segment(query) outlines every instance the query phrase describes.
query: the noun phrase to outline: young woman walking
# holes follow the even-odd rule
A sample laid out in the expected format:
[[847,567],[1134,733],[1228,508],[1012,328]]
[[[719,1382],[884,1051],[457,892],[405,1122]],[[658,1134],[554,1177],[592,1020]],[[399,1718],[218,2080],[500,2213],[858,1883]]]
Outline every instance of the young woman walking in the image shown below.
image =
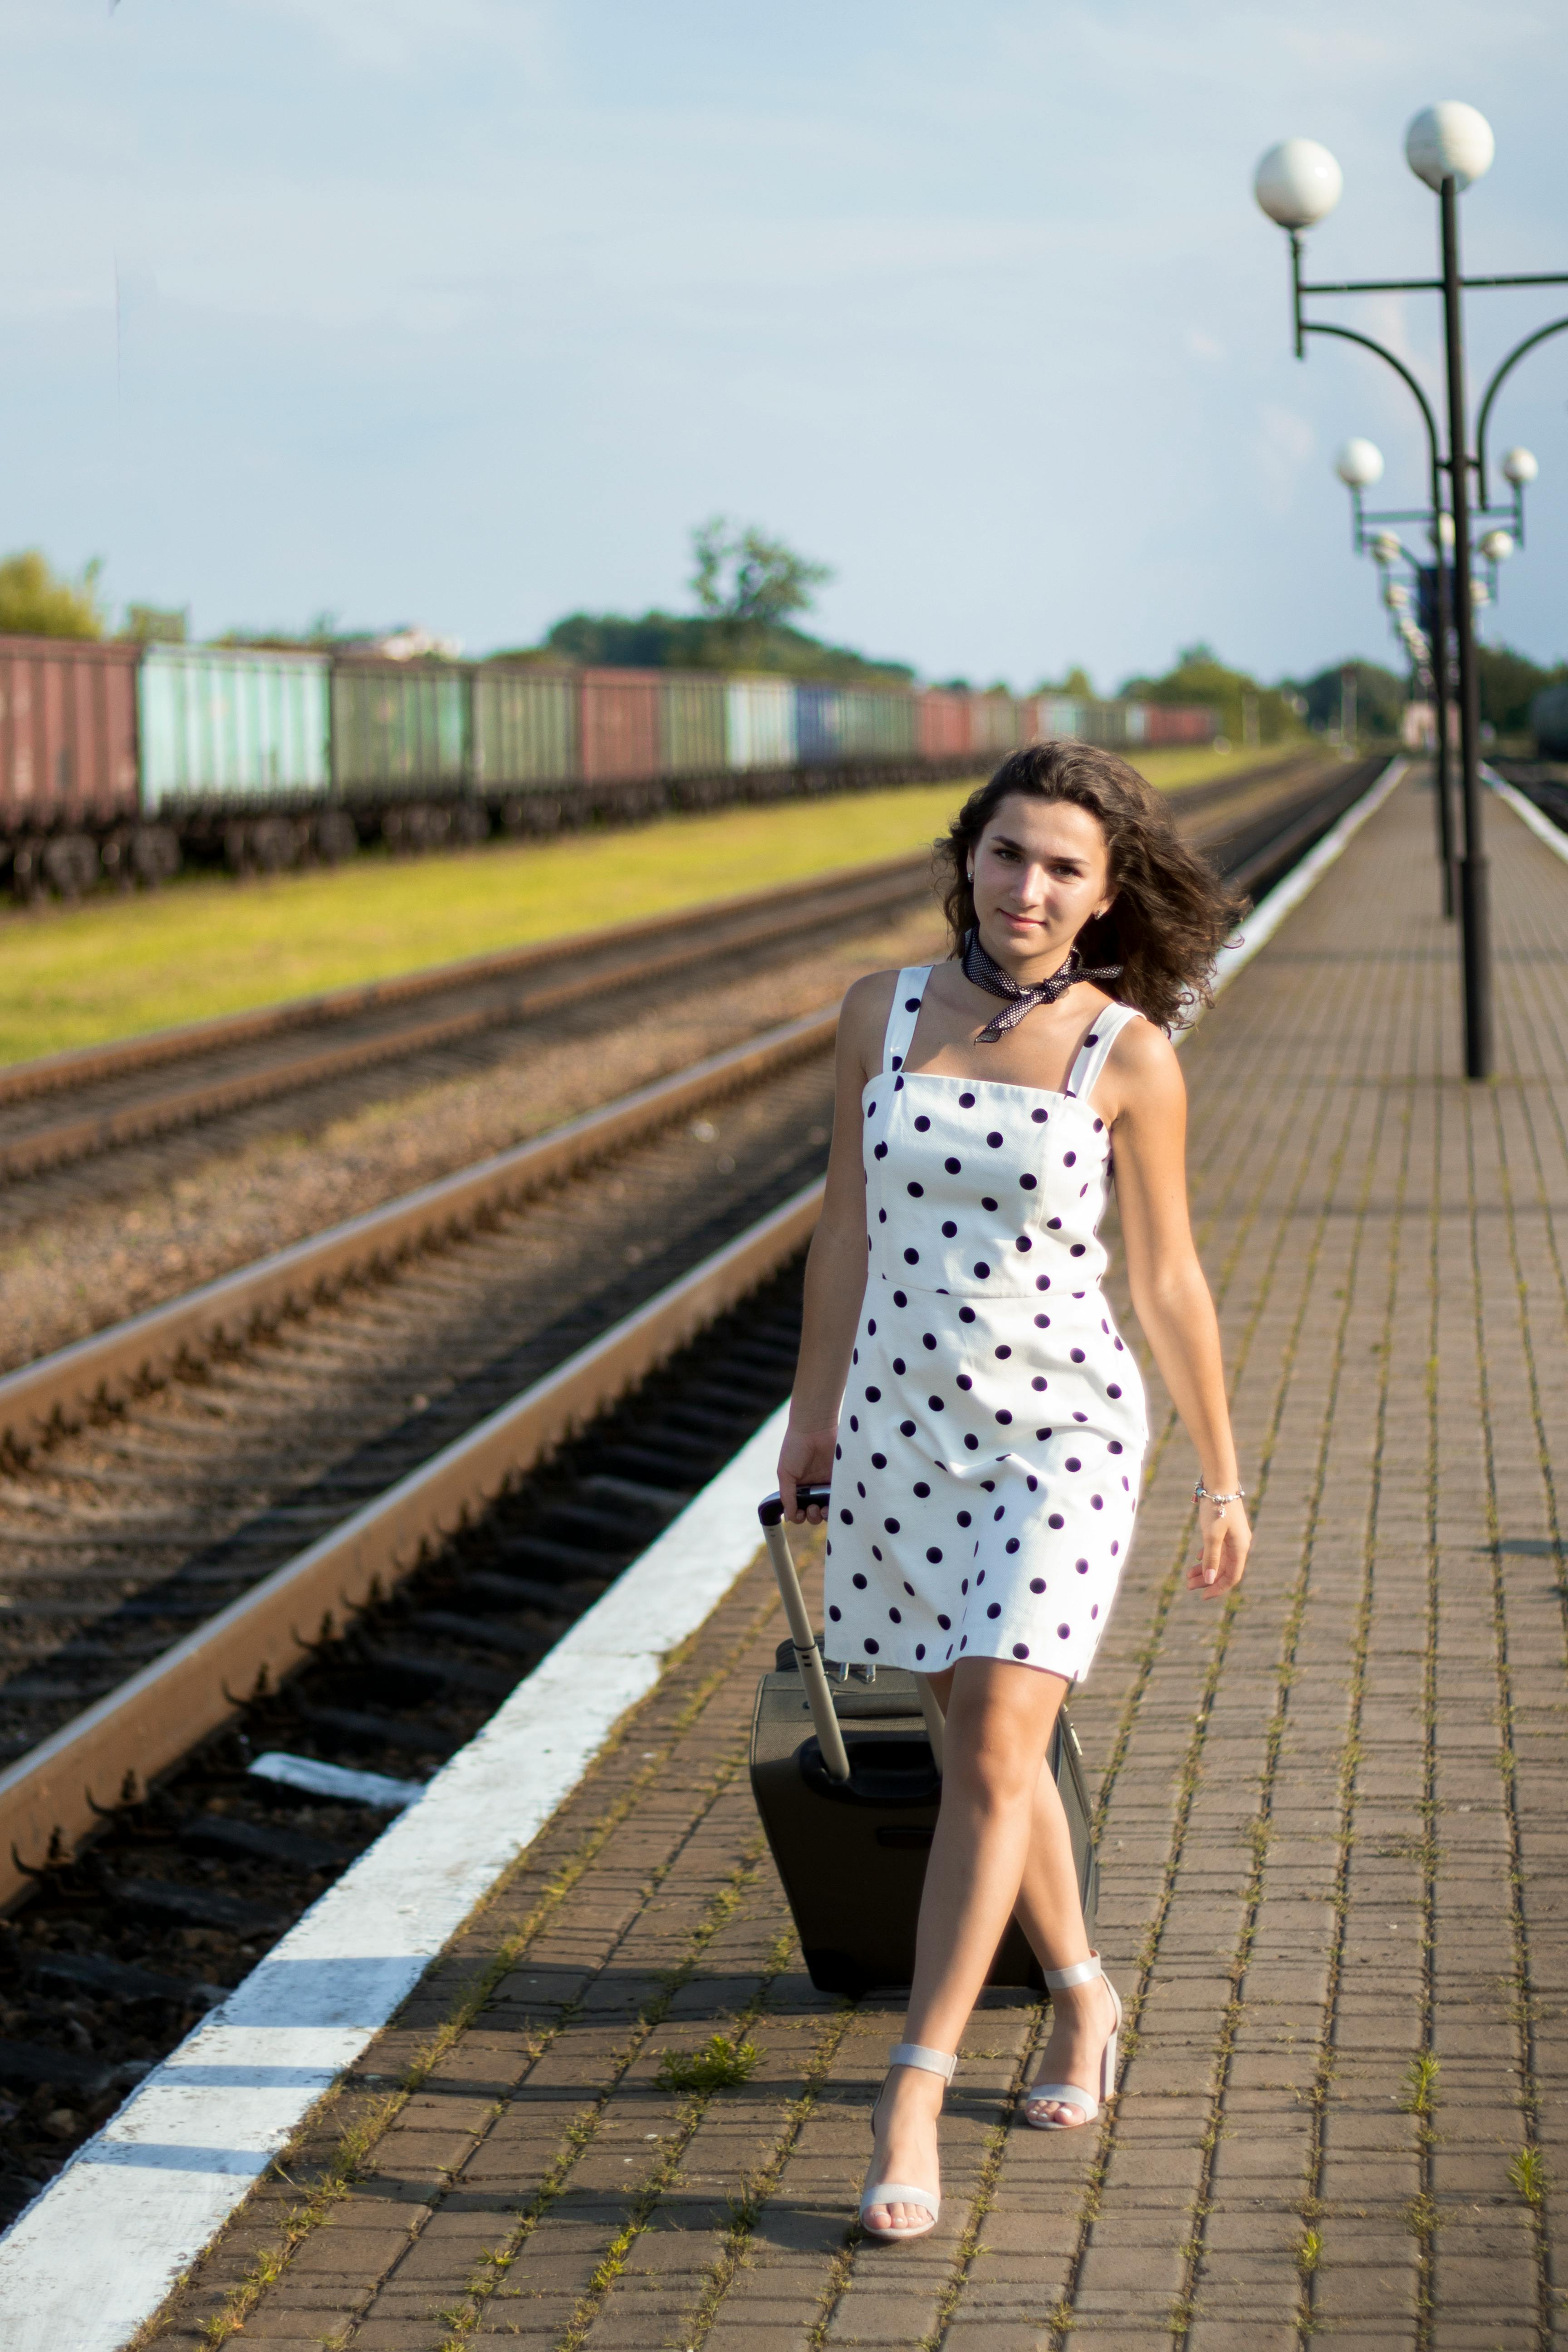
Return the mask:
[[1140,1325],[1197,1453],[1200,1549],[1188,1588],[1218,1598],[1241,1578],[1250,1540],[1226,1405],[1215,1315],[1191,1236],[1184,1184],[1184,1090],[1168,1030],[1204,992],[1236,904],[1178,835],[1160,797],[1116,756],[1075,742],[1016,752],[965,803],[943,845],[952,961],[862,980],[847,996],[839,1032],[837,1116],[824,1212],[809,1255],[802,1349],[778,1478],[786,1517],[801,1520],[795,1486],[830,1481],[826,1648],[840,1661],[897,1665],[925,1675],[945,1717],[942,1801],[926,1874],[906,2032],[872,2115],[875,2151],[859,2213],[870,2236],[910,2239],[933,2228],[939,2207],[938,2116],[962,2034],[1008,1920],[1016,1912],[1051,1988],[1052,2032],[1024,2118],[1039,2129],[1083,2126],[1113,2089],[1121,2005],[1088,1944],[1065,1816],[1047,1760],[1058,1709],[1101,1640],[1132,1533],[1146,1430],[1142,1382],[1099,1287],[1107,1259],[1097,1235],[1113,1160],[1129,1286]]

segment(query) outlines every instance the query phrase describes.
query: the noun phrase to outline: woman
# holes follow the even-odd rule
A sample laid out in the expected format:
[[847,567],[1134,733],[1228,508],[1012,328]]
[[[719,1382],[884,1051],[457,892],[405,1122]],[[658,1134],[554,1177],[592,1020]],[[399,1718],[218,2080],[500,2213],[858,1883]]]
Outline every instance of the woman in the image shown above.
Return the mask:
[[942,1801],[925,1879],[907,2026],[872,2116],[875,2147],[860,2221],[879,2239],[923,2236],[939,2213],[937,2118],[963,2032],[1008,1920],[1016,1911],[1052,1990],[1052,2032],[1024,2116],[1037,2128],[1082,2127],[1113,2089],[1121,2005],[1088,1944],[1065,1816],[1047,1760],[1063,1695],[1089,1671],[1128,1554],[1147,1432],[1142,1382],[1099,1288],[1106,1256],[1095,1231],[1106,1201],[1112,1151],[1129,1285],[1140,1325],[1195,1448],[1201,1554],[1187,1586],[1216,1599],[1239,1581],[1250,1543],[1225,1393],[1216,1318],[1192,1240],[1184,1192],[1184,1089],[1168,1032],[1206,991],[1237,905],[1179,837],[1158,794],[1113,754],[1068,741],[1016,752],[964,805],[943,844],[952,961],[859,981],[847,995],[839,1031],[837,1105],[825,1206],[808,1259],[802,1349],[778,1478],[786,1516],[799,1522],[796,1484],[832,1482],[826,1590],[829,1654],[921,1673],[945,1717]]

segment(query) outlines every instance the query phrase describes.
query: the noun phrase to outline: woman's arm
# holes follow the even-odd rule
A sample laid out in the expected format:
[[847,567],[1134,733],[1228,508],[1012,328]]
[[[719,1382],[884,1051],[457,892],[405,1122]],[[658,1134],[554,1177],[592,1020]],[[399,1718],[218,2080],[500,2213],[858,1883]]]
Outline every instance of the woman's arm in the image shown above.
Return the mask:
[[846,997],[837,1032],[835,1118],[824,1206],[808,1254],[805,1285],[802,1338],[787,1429],[777,1467],[785,1519],[821,1518],[821,1511],[803,1512],[795,1507],[795,1485],[831,1481],[839,1411],[863,1298],[867,1267],[866,1197],[863,1162],[861,1094],[870,1072],[866,1055],[879,1055],[896,976],[884,973],[855,983]]
[[[1114,1046],[1107,1074],[1115,1155],[1116,1181],[1131,1295],[1138,1319],[1198,1456],[1204,1486],[1214,1493],[1234,1494],[1240,1483],[1225,1386],[1217,1319],[1191,1234],[1185,1180],[1186,1098],[1176,1055],[1169,1041],[1149,1023],[1130,1024]],[[1244,1506],[1231,1502],[1222,1513],[1201,1504],[1202,1560],[1188,1572],[1188,1587],[1217,1594],[1232,1589],[1243,1575],[1251,1538]]]

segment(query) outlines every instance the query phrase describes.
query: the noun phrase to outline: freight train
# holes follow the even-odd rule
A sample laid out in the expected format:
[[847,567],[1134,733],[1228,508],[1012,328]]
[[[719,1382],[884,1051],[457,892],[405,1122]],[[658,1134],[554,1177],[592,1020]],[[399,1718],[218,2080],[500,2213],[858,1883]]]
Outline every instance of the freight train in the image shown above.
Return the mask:
[[155,884],[192,859],[255,871],[342,858],[372,841],[406,851],[689,807],[979,772],[1016,744],[1071,736],[1119,749],[1211,740],[1215,713],[1189,706],[818,683],[777,677],[384,658],[225,646],[148,646],[0,636],[0,878],[19,897],[77,896],[100,881]]

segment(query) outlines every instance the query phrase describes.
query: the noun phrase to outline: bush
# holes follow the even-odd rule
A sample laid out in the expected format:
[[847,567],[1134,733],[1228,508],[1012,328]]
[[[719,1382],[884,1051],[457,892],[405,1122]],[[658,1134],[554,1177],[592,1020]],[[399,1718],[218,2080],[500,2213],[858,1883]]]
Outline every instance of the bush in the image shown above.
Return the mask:
[[0,633],[96,640],[104,635],[104,618],[95,591],[100,562],[89,563],[78,583],[56,576],[40,550],[30,549],[0,561]]

